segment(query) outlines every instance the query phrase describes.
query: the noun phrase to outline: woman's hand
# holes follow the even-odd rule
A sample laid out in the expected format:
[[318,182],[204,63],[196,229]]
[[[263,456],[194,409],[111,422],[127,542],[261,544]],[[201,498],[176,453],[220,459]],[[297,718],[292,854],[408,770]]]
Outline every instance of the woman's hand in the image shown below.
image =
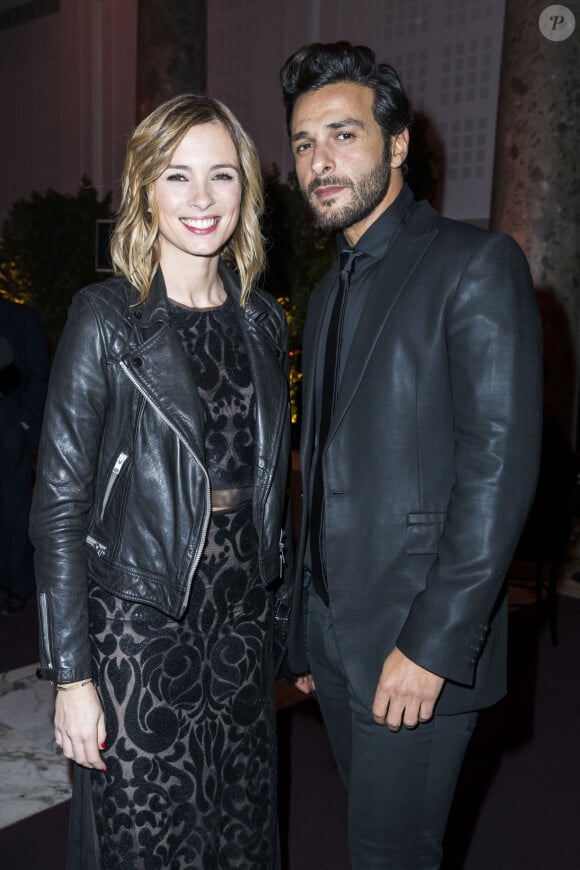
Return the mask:
[[55,728],[55,741],[62,749],[64,755],[82,766],[104,771],[106,767],[98,749],[105,747],[106,735],[104,713],[94,685],[90,682],[83,686],[66,691],[57,691],[56,697],[54,722]]
[[294,684],[296,688],[306,695],[312,694],[315,690],[315,686],[312,674],[308,673],[297,678]]

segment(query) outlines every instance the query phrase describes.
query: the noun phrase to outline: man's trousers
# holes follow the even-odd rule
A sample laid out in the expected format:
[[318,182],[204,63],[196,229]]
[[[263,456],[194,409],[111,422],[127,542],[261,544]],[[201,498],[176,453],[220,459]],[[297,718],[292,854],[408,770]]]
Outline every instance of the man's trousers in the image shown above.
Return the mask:
[[363,706],[348,685],[337,646],[330,609],[311,588],[307,631],[310,662],[322,713],[339,771],[348,793],[350,854],[353,870],[438,870],[442,857],[442,841],[461,764],[477,720],[477,712],[446,716],[434,716],[430,722],[396,732],[375,723],[371,711]]

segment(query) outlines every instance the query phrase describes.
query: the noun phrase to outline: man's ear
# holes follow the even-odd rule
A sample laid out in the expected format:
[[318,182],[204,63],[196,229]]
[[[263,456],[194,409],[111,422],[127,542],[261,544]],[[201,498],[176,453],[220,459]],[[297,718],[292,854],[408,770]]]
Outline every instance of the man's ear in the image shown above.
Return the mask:
[[408,154],[409,140],[409,132],[407,128],[405,128],[398,134],[391,137],[391,168],[400,168],[403,164]]

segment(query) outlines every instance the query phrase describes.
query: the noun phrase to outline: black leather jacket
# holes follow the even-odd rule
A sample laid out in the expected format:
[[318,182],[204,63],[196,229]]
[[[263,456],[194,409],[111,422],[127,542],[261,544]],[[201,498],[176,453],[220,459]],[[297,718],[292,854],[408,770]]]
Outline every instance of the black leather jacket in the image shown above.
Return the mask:
[[[31,536],[34,546],[41,629],[41,665],[39,676],[58,682],[76,681],[91,675],[87,598],[88,577],[120,597],[153,606],[177,620],[184,613],[204,543],[211,509],[209,479],[204,465],[203,414],[192,372],[176,332],[170,327],[164,283],[159,270],[146,303],[136,305],[136,290],[122,277],[87,287],[75,295],[52,369],[40,447],[37,480],[31,516]],[[256,433],[254,479],[254,519],[259,538],[259,563],[262,580],[267,585],[280,576],[280,530],[285,504],[289,449],[289,407],[287,383],[287,326],[281,307],[266,294],[255,290],[244,308],[237,307],[250,362],[256,398]],[[239,302],[240,291],[233,273],[220,264],[220,272],[227,292]]]

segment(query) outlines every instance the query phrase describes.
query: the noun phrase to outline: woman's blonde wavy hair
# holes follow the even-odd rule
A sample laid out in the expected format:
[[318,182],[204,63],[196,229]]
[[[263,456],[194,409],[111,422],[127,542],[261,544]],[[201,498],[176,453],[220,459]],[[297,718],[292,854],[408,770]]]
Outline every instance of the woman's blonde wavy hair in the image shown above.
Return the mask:
[[222,253],[223,258],[238,268],[242,290],[241,305],[245,304],[252,287],[264,267],[265,257],[260,222],[264,207],[263,185],[258,154],[254,144],[231,111],[222,103],[205,95],[185,94],[176,97],[159,106],[137,126],[129,142],[122,178],[122,199],[111,243],[111,252],[115,273],[123,275],[137,288],[141,303],[147,299],[154,275],[159,266],[158,225],[158,212],[152,192],[153,185],[170,163],[174,151],[190,128],[212,122],[219,122],[224,126],[233,141],[239,161],[242,192],[240,216],[236,229]]

